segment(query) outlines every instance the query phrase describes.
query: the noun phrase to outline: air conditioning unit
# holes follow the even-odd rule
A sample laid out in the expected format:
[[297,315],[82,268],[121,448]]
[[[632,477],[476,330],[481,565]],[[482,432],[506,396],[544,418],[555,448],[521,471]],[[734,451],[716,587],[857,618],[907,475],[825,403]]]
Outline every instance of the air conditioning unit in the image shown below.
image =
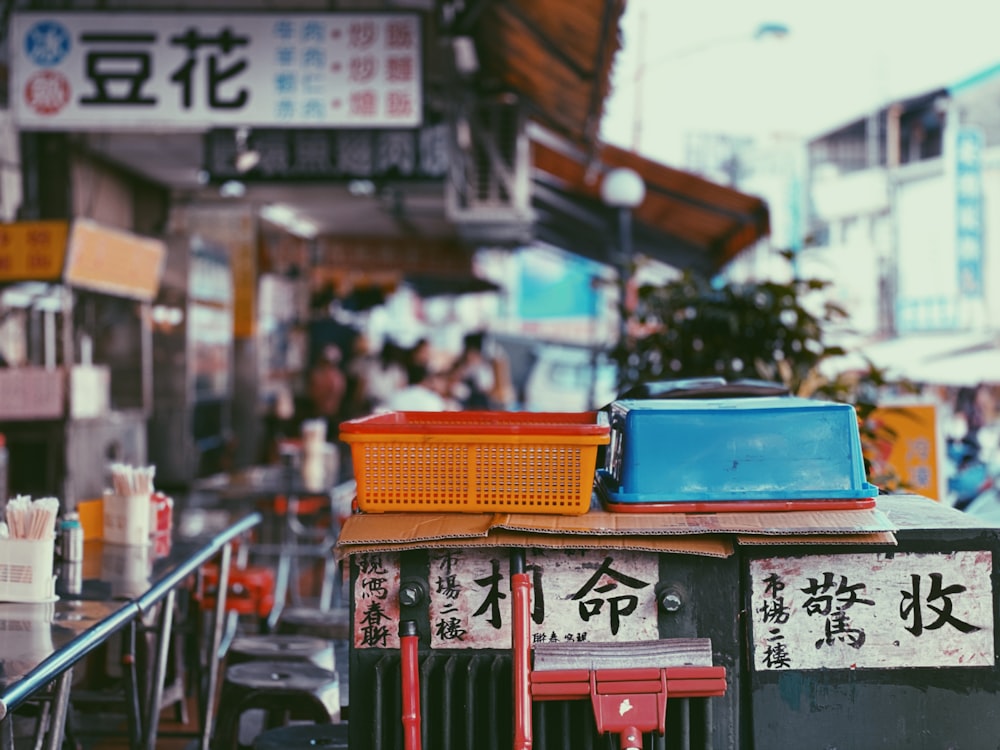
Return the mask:
[[522,107],[516,100],[507,97],[497,100],[474,100],[460,104],[452,116],[452,162],[445,189],[447,216],[458,228],[461,235],[471,241],[492,244],[522,243],[530,239],[534,217],[531,207],[530,150]]

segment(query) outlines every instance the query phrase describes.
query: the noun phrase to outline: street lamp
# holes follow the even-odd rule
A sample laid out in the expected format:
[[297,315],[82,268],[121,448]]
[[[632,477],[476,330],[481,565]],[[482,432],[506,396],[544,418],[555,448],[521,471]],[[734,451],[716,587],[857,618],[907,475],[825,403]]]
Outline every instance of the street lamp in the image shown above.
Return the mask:
[[645,197],[646,189],[642,178],[635,170],[625,167],[620,167],[611,170],[604,175],[600,187],[601,198],[605,205],[617,209],[619,236],[617,259],[619,274],[620,298],[619,342],[623,343],[627,334],[626,297],[633,258],[631,221],[632,211],[642,203]]

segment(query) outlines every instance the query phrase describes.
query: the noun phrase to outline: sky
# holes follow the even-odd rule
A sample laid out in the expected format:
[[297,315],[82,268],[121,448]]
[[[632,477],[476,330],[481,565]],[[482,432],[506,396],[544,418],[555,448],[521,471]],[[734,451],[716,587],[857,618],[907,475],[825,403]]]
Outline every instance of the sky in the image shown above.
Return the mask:
[[[996,0],[952,0],[938,4],[898,0],[701,0],[683,3],[666,0],[629,0],[622,24],[623,47],[616,59],[612,75],[613,91],[606,105],[601,135],[606,141],[639,151],[646,157],[682,167],[684,137],[687,132],[704,131],[739,136],[815,136],[835,128],[893,100],[952,84],[1000,62],[1000,3]],[[762,24],[781,24],[789,30],[783,38],[753,36]]]

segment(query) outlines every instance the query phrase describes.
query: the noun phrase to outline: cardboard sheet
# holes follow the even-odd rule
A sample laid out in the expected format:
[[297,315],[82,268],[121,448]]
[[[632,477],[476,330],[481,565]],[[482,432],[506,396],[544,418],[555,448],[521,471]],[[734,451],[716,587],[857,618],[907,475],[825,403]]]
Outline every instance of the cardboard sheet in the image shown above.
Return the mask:
[[580,516],[549,516],[525,514],[508,514],[494,525],[499,528],[546,533],[597,535],[641,534],[646,535],[715,534],[762,534],[775,536],[813,534],[855,534],[894,531],[894,527],[884,513],[875,508],[871,509],[840,511],[787,511],[756,513],[716,513],[692,514],[670,513],[632,513],[622,514],[596,510]]
[[338,540],[337,555],[341,557],[367,551],[397,551],[423,548],[504,546],[511,547],[624,549],[724,557],[732,554],[736,542],[744,544],[895,544],[894,527],[879,509],[841,511],[799,511],[759,513],[685,514],[619,514],[596,510],[584,515],[419,513],[354,514],[346,521]]
[[888,532],[867,533],[846,535],[826,534],[802,535],[783,535],[779,536],[761,535],[756,536],[748,535],[737,535],[736,540],[738,545],[745,546],[784,545],[851,545],[855,544],[885,546],[895,546],[897,542],[895,534]]
[[339,544],[353,544],[399,542],[430,542],[438,540],[450,540],[480,538],[486,537],[495,522],[495,514],[427,513],[401,513],[367,514],[352,514],[344,524],[338,538]]
[[477,548],[508,547],[555,549],[565,548],[580,549],[625,550],[697,555],[724,558],[733,554],[734,545],[732,540],[722,536],[694,536],[678,537],[624,536],[610,537],[524,533],[497,529],[485,536],[449,539],[415,540],[392,542],[359,542],[345,543],[340,539],[336,548],[337,557],[342,558],[355,554],[374,552],[396,552],[416,549],[451,548]]

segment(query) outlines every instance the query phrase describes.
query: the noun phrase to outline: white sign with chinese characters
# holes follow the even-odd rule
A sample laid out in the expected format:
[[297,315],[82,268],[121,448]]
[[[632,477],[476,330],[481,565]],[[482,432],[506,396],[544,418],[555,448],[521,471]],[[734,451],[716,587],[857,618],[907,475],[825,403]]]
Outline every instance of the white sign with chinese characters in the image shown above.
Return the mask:
[[400,580],[400,562],[398,553],[382,552],[359,553],[355,558],[356,574],[354,589],[354,605],[353,636],[355,648],[375,648],[398,649],[400,645],[399,634],[400,609],[399,602]]
[[756,670],[841,669],[992,666],[995,662],[992,576],[992,554],[988,549],[947,553],[881,553],[759,559],[750,562],[753,660]]
[[213,126],[404,127],[422,124],[421,23],[416,14],[295,14],[27,13],[14,14],[9,40],[12,74],[11,101],[19,127],[69,130],[141,128],[202,129]]
[[[528,550],[527,571],[531,578],[531,642],[593,642],[655,640],[658,636],[655,586],[658,580],[658,554],[645,552],[576,550]],[[511,649],[512,610],[508,551],[501,549],[469,549],[429,550],[431,646],[435,648],[480,648]]]

